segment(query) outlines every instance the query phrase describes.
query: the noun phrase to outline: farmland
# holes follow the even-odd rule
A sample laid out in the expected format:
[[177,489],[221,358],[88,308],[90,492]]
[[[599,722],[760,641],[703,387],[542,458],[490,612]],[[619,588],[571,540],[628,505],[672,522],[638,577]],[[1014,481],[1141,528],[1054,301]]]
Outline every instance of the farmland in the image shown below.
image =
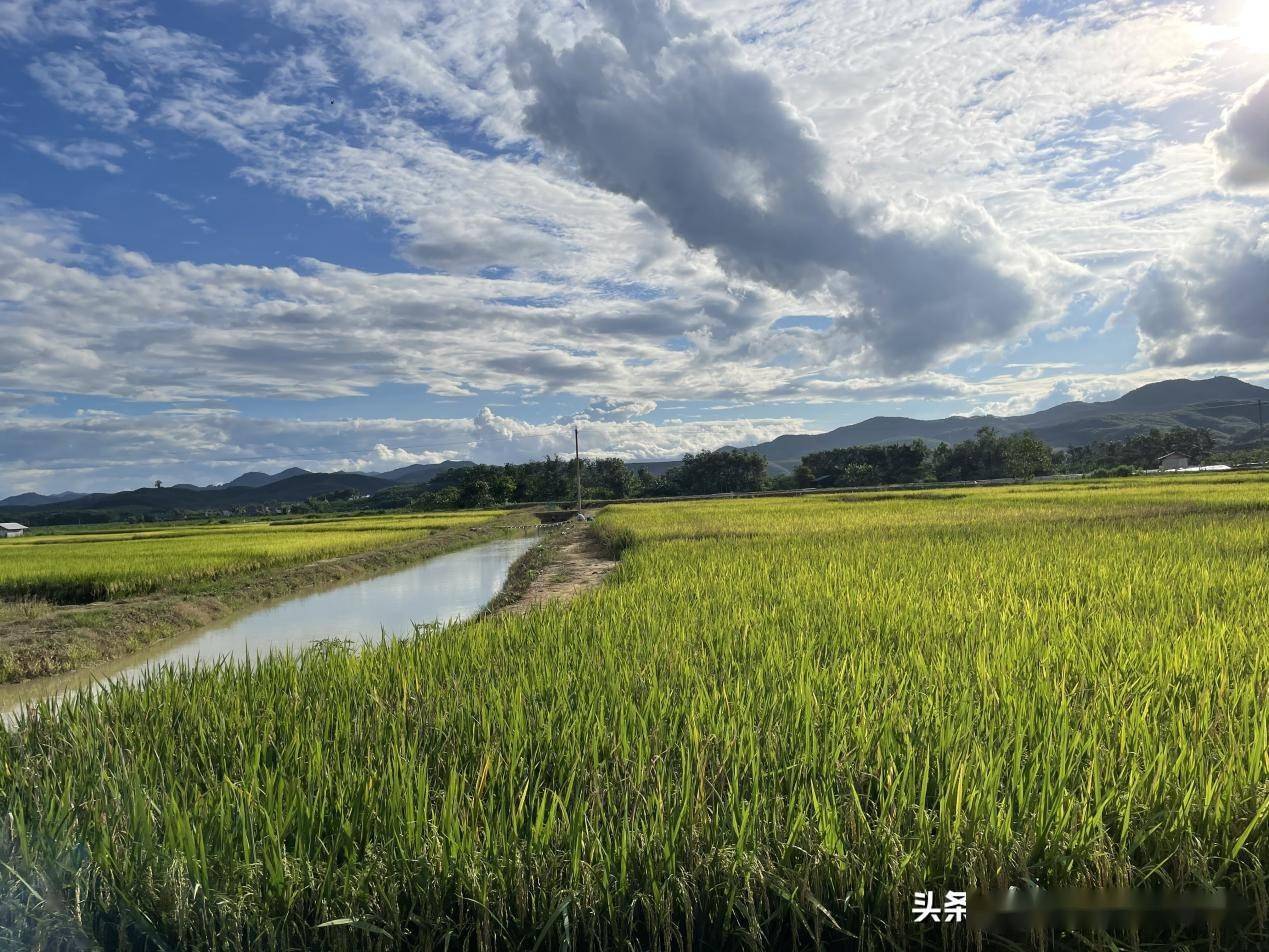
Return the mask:
[[835,940],[871,948],[967,947],[965,929],[912,924],[912,893],[1015,885],[1230,889],[1252,904],[1254,948],[1269,909],[1269,642],[1269,478],[1241,476],[609,507],[596,529],[623,558],[610,582],[575,601],[353,652],[339,647],[212,670],[176,670],[47,711],[4,738],[0,759],[0,857],[18,874],[1,887],[0,937],[76,945],[83,931],[118,944],[357,948],[450,943],[453,947],[783,947]]
[[36,598],[62,604],[121,598],[161,591],[184,590],[218,579],[379,548],[447,529],[481,523],[499,512],[444,513],[284,523],[254,522],[206,526],[190,526],[53,534],[5,541],[0,549],[0,599]]
[[114,526],[87,532],[56,532],[0,541],[0,683],[65,673],[133,653],[156,641],[198,630],[242,611],[276,600],[409,566],[429,558],[506,534],[529,517],[495,511],[205,524],[184,523],[148,528]]

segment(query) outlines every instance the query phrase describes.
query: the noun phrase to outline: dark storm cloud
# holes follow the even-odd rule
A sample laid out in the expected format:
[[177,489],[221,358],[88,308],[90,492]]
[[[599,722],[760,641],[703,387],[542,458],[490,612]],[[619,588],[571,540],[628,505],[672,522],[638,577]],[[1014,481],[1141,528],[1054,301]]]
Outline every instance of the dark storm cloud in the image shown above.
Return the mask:
[[1187,259],[1157,262],[1141,281],[1129,305],[1137,317],[1143,354],[1154,365],[1241,362],[1269,357],[1269,227],[1264,222],[1247,229],[1222,229],[1209,236]]
[[644,203],[694,249],[711,249],[728,272],[798,294],[829,293],[851,317],[842,326],[861,351],[890,372],[919,369],[964,345],[999,343],[1040,316],[1041,301],[1032,261],[1010,248],[985,213],[965,205],[944,221],[928,221],[918,228],[897,225],[893,209],[840,197],[830,189],[828,151],[767,75],[744,64],[739,44],[673,0],[592,0],[590,7],[604,26],[558,53],[537,35],[526,18],[510,55],[513,78],[532,97],[525,111],[526,128],[576,163],[582,175],[599,186]]
[[1222,128],[1213,135],[1211,141],[1222,163],[1220,183],[1230,190],[1253,189],[1269,189],[1269,75],[1248,90],[1239,102],[1225,114]]

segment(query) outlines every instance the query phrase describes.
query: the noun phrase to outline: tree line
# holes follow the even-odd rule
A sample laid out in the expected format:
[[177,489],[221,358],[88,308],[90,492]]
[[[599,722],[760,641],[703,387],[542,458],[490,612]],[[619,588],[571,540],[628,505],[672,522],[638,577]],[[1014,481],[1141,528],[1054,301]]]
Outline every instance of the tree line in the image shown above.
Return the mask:
[[794,475],[797,486],[863,486],[907,483],[975,481],[1012,478],[1026,479],[1057,474],[1118,475],[1157,468],[1159,458],[1170,452],[1184,452],[1195,465],[1212,461],[1217,445],[1210,431],[1199,428],[1176,427],[1166,430],[1153,429],[1118,441],[1097,441],[1089,445],[1054,449],[1027,431],[1002,436],[994,428],[984,427],[971,439],[952,445],[942,443],[932,448],[920,440],[905,443],[860,446],[813,453],[803,458]]
[[1060,452],[1059,459],[1064,472],[1089,472],[1127,467],[1134,469],[1154,468],[1161,457],[1172,452],[1182,452],[1195,463],[1200,465],[1211,460],[1217,451],[1214,435],[1205,428],[1175,427],[1167,430],[1152,429],[1120,441],[1098,441],[1086,446],[1072,447]]
[[[860,487],[911,483],[1027,479],[1059,473],[1131,472],[1155,467],[1160,456],[1177,449],[1201,464],[1212,455],[1216,442],[1207,430],[1177,427],[1166,431],[1153,430],[1118,441],[1105,441],[1056,451],[1028,431],[1004,435],[986,426],[972,438],[952,445],[944,443],[932,446],[923,441],[857,446],[806,454],[792,474],[770,475],[766,458],[751,450],[724,449],[685,455],[681,462],[659,475],[616,458],[584,459],[580,463],[583,500],[600,500],[741,493],[804,488]],[[434,510],[499,506],[506,504],[573,500],[578,469],[575,460],[553,456],[542,460],[501,465],[478,465],[447,471],[423,486],[395,487],[377,494],[368,502],[375,508],[416,508]]]
[[[481,464],[443,472],[424,486],[393,487],[374,496],[370,503],[381,508],[409,507],[436,510],[492,506],[515,503],[571,500],[576,496],[577,461],[554,456],[536,461],[498,465]],[[582,498],[586,499],[620,499],[760,491],[770,487],[765,459],[752,451],[720,450],[686,455],[681,463],[662,474],[654,474],[646,468],[633,469],[618,457],[581,460]]]

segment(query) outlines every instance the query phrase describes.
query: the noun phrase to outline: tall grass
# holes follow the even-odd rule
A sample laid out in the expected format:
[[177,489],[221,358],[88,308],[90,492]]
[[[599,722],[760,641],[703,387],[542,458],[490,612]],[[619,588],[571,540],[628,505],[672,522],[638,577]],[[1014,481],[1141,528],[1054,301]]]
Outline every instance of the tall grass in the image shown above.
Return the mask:
[[829,942],[879,949],[971,945],[966,928],[914,926],[911,893],[1027,884],[1229,889],[1248,898],[1262,927],[1269,904],[1269,641],[1269,481],[1260,478],[998,489],[903,498],[831,497],[613,507],[599,527],[625,553],[616,577],[581,600],[352,653],[338,647],[210,671],[174,671],[43,712],[0,745],[0,806],[9,867],[10,929],[53,929],[188,947],[513,947],[780,948]]
[[349,518],[314,522],[267,523],[257,522],[207,526],[171,526],[160,529],[34,536],[0,542],[0,599],[37,598],[64,604],[119,598],[160,591],[180,590],[233,575],[247,574],[275,567],[352,554],[420,538],[439,530],[477,524],[502,513],[494,512],[467,512]]

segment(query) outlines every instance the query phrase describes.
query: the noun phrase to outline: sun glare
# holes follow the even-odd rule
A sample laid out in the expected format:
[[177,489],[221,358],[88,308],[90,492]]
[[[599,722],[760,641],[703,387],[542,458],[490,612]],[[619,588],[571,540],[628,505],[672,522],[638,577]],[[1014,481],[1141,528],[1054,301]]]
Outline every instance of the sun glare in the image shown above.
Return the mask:
[[1257,52],[1269,53],[1269,0],[1246,0],[1241,20],[1241,36],[1243,44]]

